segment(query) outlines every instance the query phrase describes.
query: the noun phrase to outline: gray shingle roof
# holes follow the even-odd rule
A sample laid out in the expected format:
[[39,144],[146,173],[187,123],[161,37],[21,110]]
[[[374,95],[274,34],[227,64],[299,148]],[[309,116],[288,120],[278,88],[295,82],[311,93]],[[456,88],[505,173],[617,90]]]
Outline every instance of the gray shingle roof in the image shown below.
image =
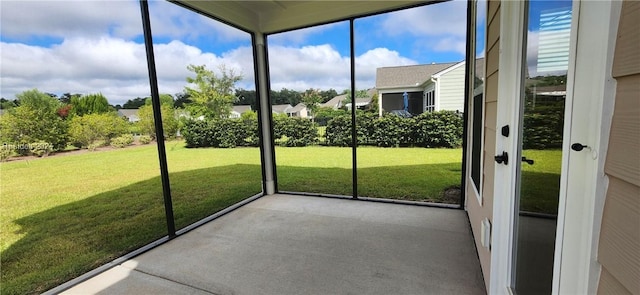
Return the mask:
[[[339,108],[343,106],[347,95],[346,94],[342,94],[337,96],[326,102],[322,104],[320,104],[320,107]],[[367,93],[369,97],[365,98],[356,98],[356,103],[357,105],[366,104],[370,102],[373,96],[377,91],[376,88],[371,88],[367,90]]]
[[300,103],[290,109],[286,110],[287,113],[296,113],[300,111],[305,108],[306,108],[306,105],[304,103]]
[[320,105],[321,107],[338,108],[342,106],[342,101],[346,99],[346,94],[342,94],[342,95],[335,96],[335,97],[328,101]]
[[450,63],[444,63],[420,65],[389,67],[377,68],[376,75],[376,89],[399,87],[415,87],[420,85],[427,81],[431,76],[452,66],[459,62],[452,62]]
[[234,111],[238,113],[242,114],[248,111],[251,111],[251,106],[249,105],[237,105],[233,106],[233,111]]
[[277,113],[284,113],[289,109],[293,107],[289,104],[283,104],[281,105],[272,105],[272,112]]
[[138,117],[138,109],[121,109],[117,111],[120,116],[124,116],[125,117],[130,118],[133,116]]

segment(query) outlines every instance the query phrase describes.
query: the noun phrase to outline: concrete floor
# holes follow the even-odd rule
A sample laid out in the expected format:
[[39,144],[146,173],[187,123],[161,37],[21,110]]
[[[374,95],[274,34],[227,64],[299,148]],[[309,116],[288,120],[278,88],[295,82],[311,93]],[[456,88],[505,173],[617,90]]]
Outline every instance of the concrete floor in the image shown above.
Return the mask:
[[66,291],[65,294],[484,294],[485,290],[465,211],[459,210],[287,195],[274,195],[264,197],[154,249],[109,270]]

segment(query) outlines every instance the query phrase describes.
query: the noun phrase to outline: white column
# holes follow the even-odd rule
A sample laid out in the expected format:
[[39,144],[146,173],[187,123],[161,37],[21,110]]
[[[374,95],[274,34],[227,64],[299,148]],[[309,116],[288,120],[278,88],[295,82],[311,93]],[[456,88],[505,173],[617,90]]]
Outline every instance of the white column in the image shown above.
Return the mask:
[[270,195],[275,194],[275,188],[274,173],[275,169],[274,165],[273,150],[271,132],[271,126],[270,122],[271,116],[271,106],[268,99],[267,70],[266,66],[267,62],[266,57],[265,38],[262,33],[255,33],[256,58],[257,84],[259,96],[258,98],[260,109],[262,116],[260,122],[262,129],[262,149],[264,162],[263,162],[265,174],[265,184],[266,190],[265,194]]

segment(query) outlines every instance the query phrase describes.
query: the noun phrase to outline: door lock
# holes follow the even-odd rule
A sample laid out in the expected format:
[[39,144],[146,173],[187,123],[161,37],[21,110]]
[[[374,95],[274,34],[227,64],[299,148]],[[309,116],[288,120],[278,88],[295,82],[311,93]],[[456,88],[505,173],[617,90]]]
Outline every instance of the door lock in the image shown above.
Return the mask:
[[494,157],[495,161],[499,164],[503,164],[508,165],[508,153],[505,151],[503,151],[501,155],[497,155]]

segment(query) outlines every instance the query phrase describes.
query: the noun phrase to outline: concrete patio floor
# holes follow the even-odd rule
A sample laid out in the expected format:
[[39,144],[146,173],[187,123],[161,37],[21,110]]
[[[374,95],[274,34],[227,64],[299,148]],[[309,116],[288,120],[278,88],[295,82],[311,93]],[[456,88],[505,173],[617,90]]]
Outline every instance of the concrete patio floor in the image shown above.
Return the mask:
[[67,290],[64,294],[485,294],[485,289],[466,214],[461,210],[324,198],[286,195],[274,195],[263,197],[171,241],[123,263]]

